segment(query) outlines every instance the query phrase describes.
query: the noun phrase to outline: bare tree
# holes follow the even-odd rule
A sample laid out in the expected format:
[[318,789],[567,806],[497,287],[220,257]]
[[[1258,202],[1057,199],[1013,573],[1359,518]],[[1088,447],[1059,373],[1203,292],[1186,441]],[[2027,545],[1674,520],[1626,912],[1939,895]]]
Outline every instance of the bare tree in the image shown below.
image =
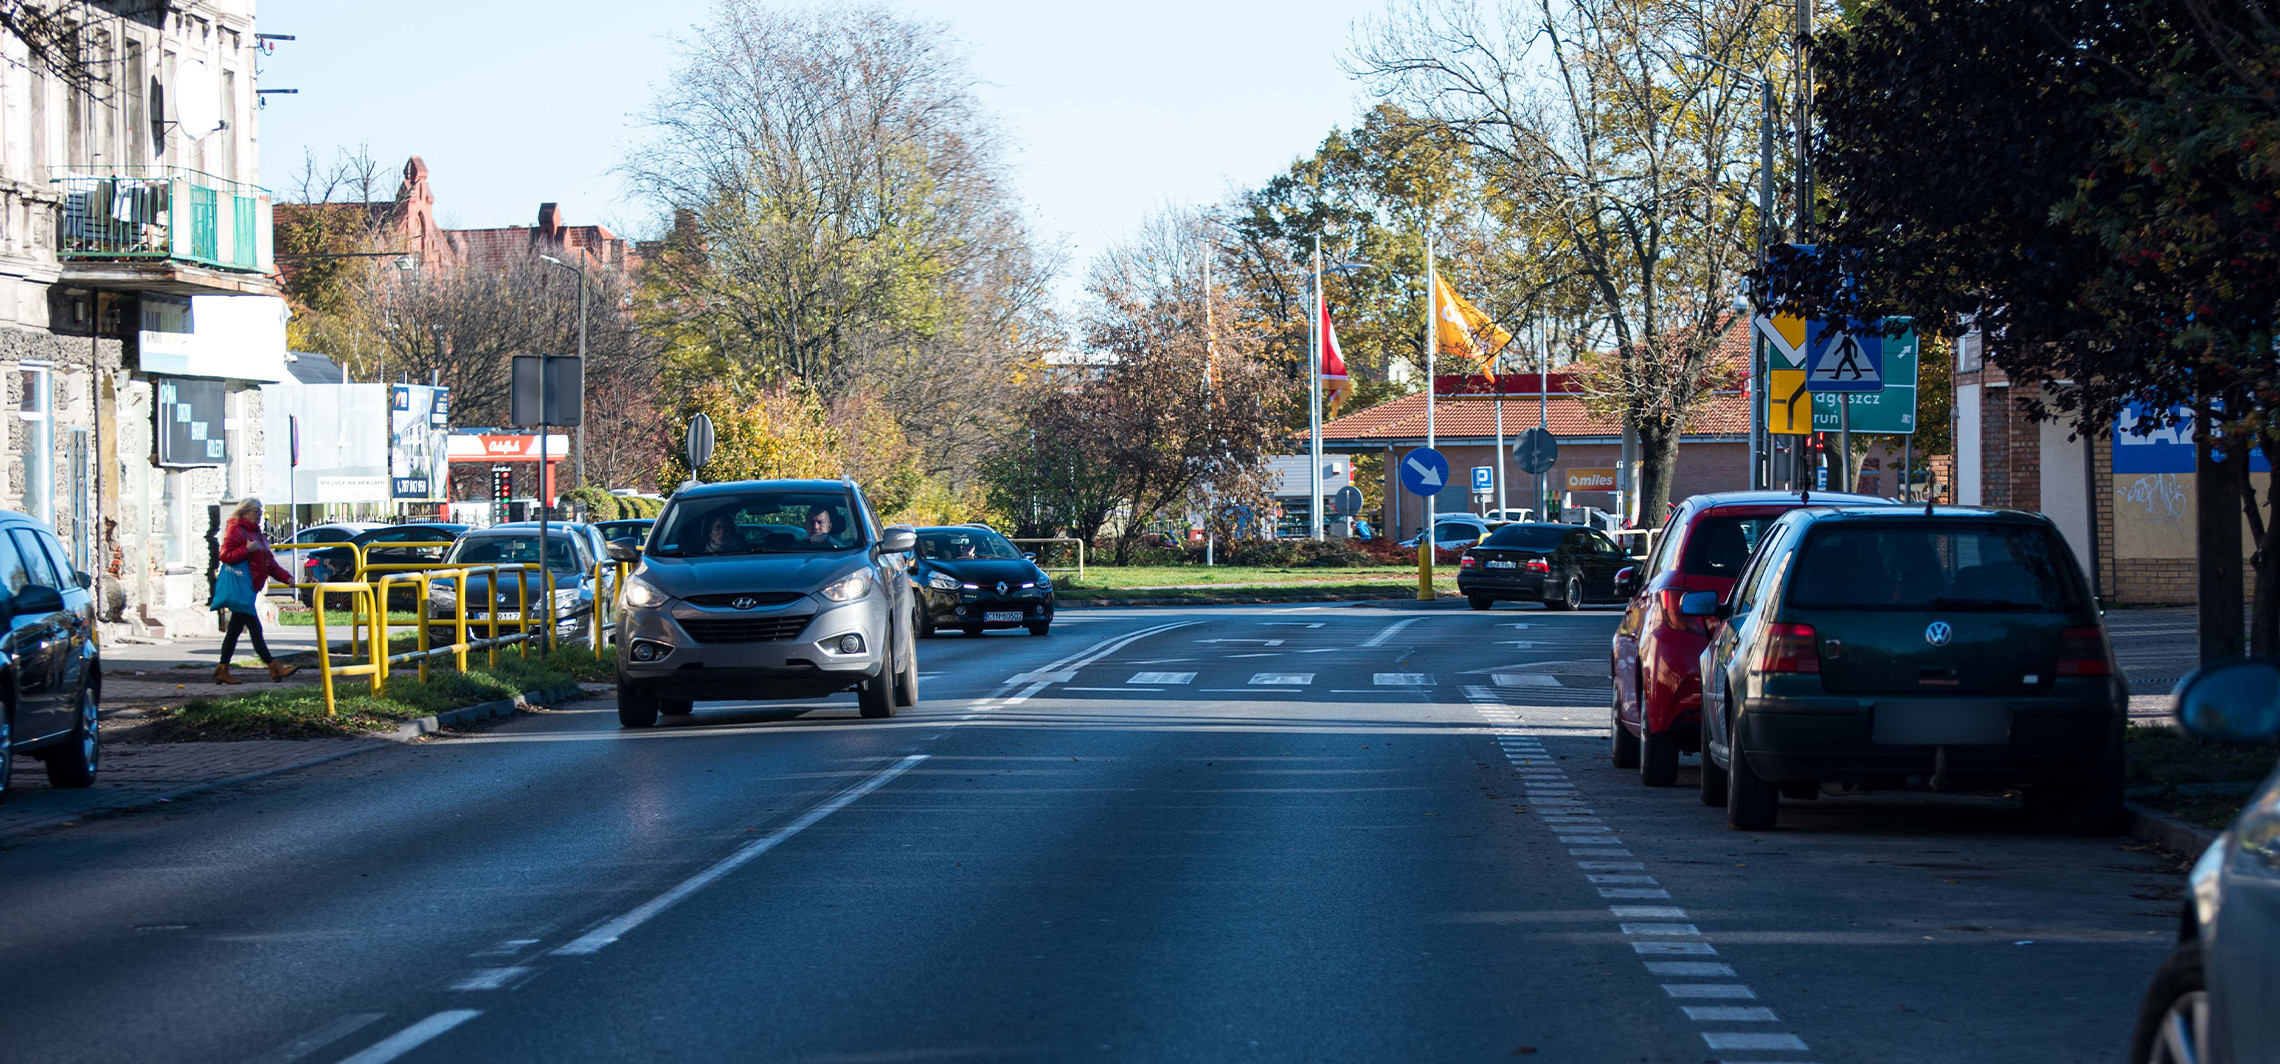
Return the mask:
[[1640,520],[1649,527],[1661,521],[1683,424],[1715,380],[1710,358],[1729,326],[1731,295],[1751,263],[1754,94],[1722,73],[1679,73],[1685,55],[1701,54],[1744,70],[1767,70],[1779,41],[1777,11],[1769,0],[1716,0],[1704,5],[1662,0],[1534,0],[1507,3],[1486,14],[1471,0],[1411,0],[1367,29],[1355,69],[1380,90],[1443,122],[1467,143],[1512,214],[1530,216],[1541,231],[1543,252],[1585,287],[1606,351],[1596,367],[1600,391],[1641,443]]

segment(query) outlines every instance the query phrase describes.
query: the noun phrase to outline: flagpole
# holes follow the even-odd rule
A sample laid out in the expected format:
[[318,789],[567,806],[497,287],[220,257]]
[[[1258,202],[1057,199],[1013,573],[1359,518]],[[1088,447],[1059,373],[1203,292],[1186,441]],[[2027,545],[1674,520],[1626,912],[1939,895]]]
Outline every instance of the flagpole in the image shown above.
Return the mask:
[[1491,363],[1492,377],[1496,389],[1494,395],[1496,440],[1493,463],[1498,518],[1505,519],[1507,505],[1505,483],[1505,438],[1502,401],[1504,390],[1501,376],[1495,376],[1493,372],[1501,358],[1501,350]]
[[[1437,448],[1435,409],[1438,300],[1437,275],[1430,230],[1425,233],[1425,249],[1428,268],[1425,305],[1427,321],[1425,370],[1426,382],[1427,445],[1429,449]],[[1433,599],[1434,532],[1437,518],[1436,495],[1425,495],[1423,499],[1424,525],[1419,539],[1418,600]]]
[[1323,314],[1322,265],[1319,235],[1314,238],[1313,259],[1313,283],[1310,318],[1310,468],[1309,472],[1311,537],[1316,540],[1324,539],[1323,498],[1322,375],[1323,371],[1321,322]]

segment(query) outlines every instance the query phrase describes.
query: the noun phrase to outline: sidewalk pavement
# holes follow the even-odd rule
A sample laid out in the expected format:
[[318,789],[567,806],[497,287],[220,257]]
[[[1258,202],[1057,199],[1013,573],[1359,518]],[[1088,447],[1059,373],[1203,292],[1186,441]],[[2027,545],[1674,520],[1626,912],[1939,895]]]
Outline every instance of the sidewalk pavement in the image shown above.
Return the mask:
[[324,739],[152,744],[122,743],[105,744],[104,762],[94,787],[64,791],[50,787],[38,763],[28,758],[17,758],[13,781],[0,808],[0,839],[73,822],[88,815],[168,801],[184,794],[316,764],[397,744],[382,739]]

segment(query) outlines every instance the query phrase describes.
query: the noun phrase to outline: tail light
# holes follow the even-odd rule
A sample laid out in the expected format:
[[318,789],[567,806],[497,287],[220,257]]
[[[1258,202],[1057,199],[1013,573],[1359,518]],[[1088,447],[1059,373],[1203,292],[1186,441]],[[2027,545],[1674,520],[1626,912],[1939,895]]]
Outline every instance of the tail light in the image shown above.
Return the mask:
[[1475,568],[1478,564],[1476,558],[1468,552],[1460,558],[1459,563],[1460,568],[1467,569]]
[[2079,626],[2063,629],[2060,635],[2058,659],[2054,672],[2058,676],[2107,676],[2112,674],[2112,666],[2106,655],[2105,642],[2098,626]]
[[1816,643],[1816,632],[1811,625],[1796,623],[1774,623],[1767,626],[1765,641],[1757,666],[1759,673],[1819,674],[1820,661]]
[[1524,571],[1541,574],[1547,573],[1551,570],[1547,560],[1540,558],[1532,558],[1521,561],[1520,568]]
[[1664,628],[1701,634],[1707,634],[1708,629],[1703,618],[1685,615],[1681,609],[1681,601],[1688,590],[1683,587],[1666,587],[1658,593],[1658,604],[1661,621]]

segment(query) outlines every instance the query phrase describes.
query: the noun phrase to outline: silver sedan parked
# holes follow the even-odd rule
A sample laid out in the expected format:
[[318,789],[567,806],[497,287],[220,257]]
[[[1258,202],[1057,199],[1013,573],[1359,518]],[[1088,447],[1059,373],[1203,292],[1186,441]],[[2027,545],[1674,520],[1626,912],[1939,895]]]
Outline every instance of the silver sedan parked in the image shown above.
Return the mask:
[[[882,718],[917,701],[917,673],[908,567],[916,537],[908,526],[882,527],[859,488],[849,481],[777,480],[700,485],[674,495],[625,585],[617,657],[620,721],[627,728],[649,727],[661,715],[687,715],[696,701],[810,698],[854,688],[862,717]],[[636,560],[630,544],[612,543],[613,558]]]

